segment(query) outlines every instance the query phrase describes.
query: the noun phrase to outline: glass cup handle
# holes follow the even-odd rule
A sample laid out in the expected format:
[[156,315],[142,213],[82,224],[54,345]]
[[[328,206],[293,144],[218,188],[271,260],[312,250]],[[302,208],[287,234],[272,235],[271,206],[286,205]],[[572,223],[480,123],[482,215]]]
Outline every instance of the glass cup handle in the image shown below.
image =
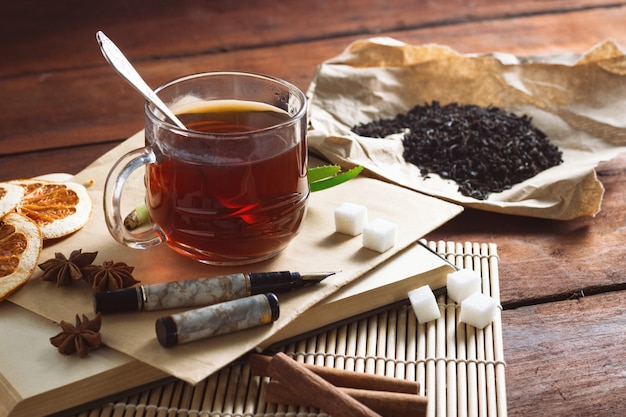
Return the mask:
[[157,159],[153,150],[149,147],[144,147],[129,152],[120,158],[111,169],[107,177],[104,189],[103,204],[105,219],[108,229],[112,236],[120,243],[129,247],[139,249],[146,249],[158,245],[166,239],[153,228],[147,231],[134,233],[126,229],[123,223],[123,219],[121,213],[121,202],[122,192],[125,184],[130,175],[137,169],[150,163],[154,163]]

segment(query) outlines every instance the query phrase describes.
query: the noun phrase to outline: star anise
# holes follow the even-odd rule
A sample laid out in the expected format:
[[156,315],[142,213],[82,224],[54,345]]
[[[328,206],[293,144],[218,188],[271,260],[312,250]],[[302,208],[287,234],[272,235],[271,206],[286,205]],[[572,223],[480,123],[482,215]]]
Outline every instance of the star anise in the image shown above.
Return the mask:
[[82,253],[82,248],[71,252],[69,259],[65,257],[62,253],[55,253],[55,258],[50,259],[38,265],[44,272],[42,280],[56,282],[56,286],[65,286],[70,284],[75,280],[79,280],[83,278],[85,273],[85,268],[93,262],[96,257],[98,252],[88,252]]
[[87,273],[86,280],[91,284],[93,291],[107,291],[129,287],[139,282],[132,275],[134,268],[122,262],[106,261],[101,266],[91,265],[86,268]]
[[101,336],[99,332],[101,325],[101,316],[99,312],[94,319],[90,321],[87,316],[83,315],[81,320],[78,314],[76,314],[76,324],[74,325],[64,321],[59,322],[63,331],[50,339],[51,344],[55,346],[61,354],[70,355],[76,352],[82,359],[88,355],[89,348],[98,348],[101,344]]

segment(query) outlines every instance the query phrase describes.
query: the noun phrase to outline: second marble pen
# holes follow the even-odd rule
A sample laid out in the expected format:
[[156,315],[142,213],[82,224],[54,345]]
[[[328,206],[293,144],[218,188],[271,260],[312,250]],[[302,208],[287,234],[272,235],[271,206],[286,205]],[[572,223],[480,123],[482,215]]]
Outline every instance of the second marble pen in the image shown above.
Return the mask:
[[158,284],[147,285],[103,292],[93,292],[93,302],[95,311],[105,314],[138,311],[148,311],[197,306],[204,306],[237,299],[257,294],[287,292],[318,283],[335,272],[313,273],[302,274],[297,272],[283,271],[276,272],[248,273],[239,273],[220,276],[177,281]]

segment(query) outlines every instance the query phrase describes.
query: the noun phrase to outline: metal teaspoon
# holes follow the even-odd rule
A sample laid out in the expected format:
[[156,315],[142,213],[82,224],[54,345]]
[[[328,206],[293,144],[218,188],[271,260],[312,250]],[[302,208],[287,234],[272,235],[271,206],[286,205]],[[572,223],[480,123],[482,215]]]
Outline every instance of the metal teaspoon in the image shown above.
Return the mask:
[[108,63],[132,86],[138,91],[151,103],[160,111],[172,122],[182,129],[186,129],[186,127],[147,84],[120,50],[101,30],[96,33],[96,38],[103,54]]

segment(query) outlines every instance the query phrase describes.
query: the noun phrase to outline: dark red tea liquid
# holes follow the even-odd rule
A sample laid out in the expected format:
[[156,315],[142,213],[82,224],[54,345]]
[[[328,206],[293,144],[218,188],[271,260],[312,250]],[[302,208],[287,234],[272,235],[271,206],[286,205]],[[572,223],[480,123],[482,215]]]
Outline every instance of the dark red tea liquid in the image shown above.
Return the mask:
[[[293,140],[293,135],[304,135],[300,129],[284,129],[255,139],[225,140],[224,147],[214,139],[204,148],[197,148],[197,143],[184,153],[168,154],[166,149],[160,162],[148,165],[146,178],[148,189],[147,203],[152,219],[166,236],[168,244],[175,250],[202,261],[215,264],[247,263],[269,258],[282,250],[296,235],[304,215],[309,189],[306,176],[306,139]],[[190,130],[218,133],[258,131],[289,119],[287,114],[269,106],[262,108],[257,104],[236,103],[177,115]],[[178,136],[176,149],[184,149],[186,139]]]

